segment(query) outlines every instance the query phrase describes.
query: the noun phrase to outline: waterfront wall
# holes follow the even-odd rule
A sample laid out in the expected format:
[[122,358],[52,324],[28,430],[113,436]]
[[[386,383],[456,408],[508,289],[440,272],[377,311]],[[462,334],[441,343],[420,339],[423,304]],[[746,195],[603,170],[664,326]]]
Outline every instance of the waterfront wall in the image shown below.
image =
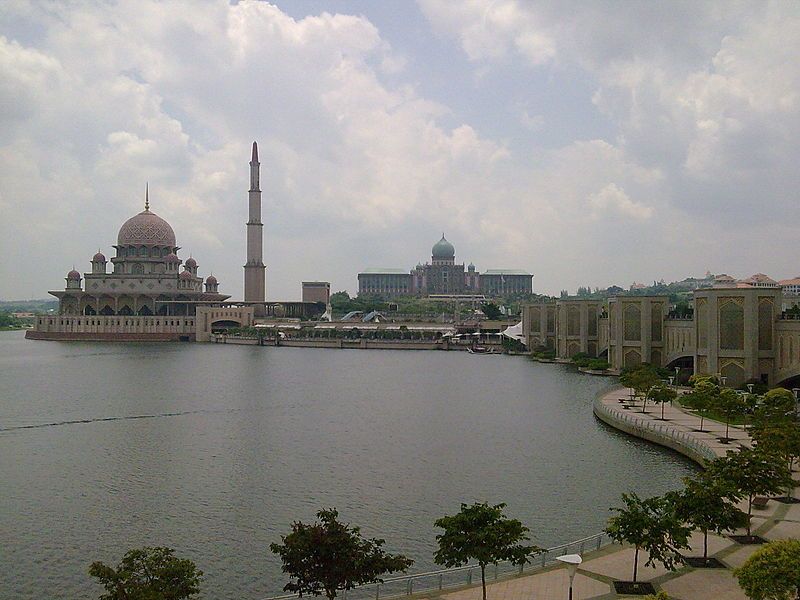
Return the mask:
[[26,332],[26,339],[74,341],[195,341],[196,326],[194,317],[159,316],[77,316],[56,315],[36,317],[35,328]]
[[604,401],[609,392],[597,395],[593,403],[593,413],[600,420],[612,427],[626,433],[672,449],[687,457],[703,466],[717,457],[712,448],[687,432],[678,430],[666,422],[657,423],[638,418],[635,413],[612,407]]
[[[278,342],[273,339],[265,338],[260,345],[271,346],[300,347],[344,349],[376,349],[399,350],[466,350],[467,346],[459,346],[443,342],[402,340],[340,339],[283,339]],[[222,334],[216,334],[211,337],[210,341],[223,344],[259,345],[258,338],[229,336]]]

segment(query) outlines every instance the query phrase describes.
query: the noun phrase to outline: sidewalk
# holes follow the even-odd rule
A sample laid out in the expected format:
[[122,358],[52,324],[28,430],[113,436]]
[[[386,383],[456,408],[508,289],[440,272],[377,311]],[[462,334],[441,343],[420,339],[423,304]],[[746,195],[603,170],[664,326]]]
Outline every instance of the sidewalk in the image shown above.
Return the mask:
[[[648,555],[640,551],[638,580],[652,582],[657,590],[662,588],[674,600],[747,600],[732,573],[732,568],[739,567],[760,545],[739,545],[728,538],[709,534],[709,554],[727,566],[723,569],[695,569],[686,565],[673,573],[660,568],[643,567]],[[643,428],[649,427],[704,446],[720,457],[732,449],[750,445],[750,437],[740,428],[731,426],[729,436],[734,440],[727,444],[718,441],[725,433],[725,425],[706,419],[703,426],[709,433],[699,433],[700,418],[667,404],[664,411],[666,421],[661,421],[661,406],[649,405],[643,415],[640,402],[636,408],[625,409],[620,401],[629,399],[628,389],[613,390],[598,400],[607,411],[624,416],[629,422],[633,419]],[[636,597],[616,595],[612,585],[614,580],[631,580],[634,548],[612,545],[584,555],[584,560],[575,578],[573,590],[573,600],[605,600]],[[568,575],[565,567],[552,567],[546,570],[489,584],[487,590],[488,600],[566,600],[568,593]],[[754,509],[753,533],[769,540],[800,537],[800,504],[782,504],[771,499],[763,510]],[[479,585],[455,591],[420,595],[425,598],[451,600],[481,600],[481,589]],[[691,540],[692,549],[687,555],[702,556],[702,536],[696,533]],[[744,502],[739,508],[746,509]]]

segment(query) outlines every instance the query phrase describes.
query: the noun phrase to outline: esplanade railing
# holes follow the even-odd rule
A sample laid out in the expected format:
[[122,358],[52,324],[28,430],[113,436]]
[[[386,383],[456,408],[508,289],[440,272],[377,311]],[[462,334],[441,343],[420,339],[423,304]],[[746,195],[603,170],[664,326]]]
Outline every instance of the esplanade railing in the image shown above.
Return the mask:
[[595,400],[593,408],[596,414],[605,416],[609,419],[624,424],[635,433],[650,433],[657,437],[673,442],[691,451],[704,460],[709,462],[715,460],[717,456],[713,449],[694,436],[689,432],[679,430],[667,423],[643,419],[637,416],[638,413],[633,413],[615,409],[602,402],[600,393]]
[[[361,585],[341,594],[342,600],[379,600],[383,598],[395,598],[420,593],[460,587],[480,583],[480,567],[476,563],[465,566],[386,578],[382,583]],[[542,569],[557,562],[557,557],[567,554],[580,554],[598,549],[613,542],[605,533],[600,533],[568,543],[550,548],[532,557],[528,565],[514,565],[506,561],[486,566],[486,582]],[[298,598],[297,593],[267,597],[262,600],[292,600]]]

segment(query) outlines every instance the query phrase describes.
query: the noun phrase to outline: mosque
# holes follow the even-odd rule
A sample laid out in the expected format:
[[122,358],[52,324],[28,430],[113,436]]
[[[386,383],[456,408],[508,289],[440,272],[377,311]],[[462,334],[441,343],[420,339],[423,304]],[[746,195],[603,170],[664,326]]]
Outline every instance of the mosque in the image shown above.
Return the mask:
[[119,230],[115,247],[116,255],[110,259],[110,272],[107,258],[100,250],[91,258],[91,271],[82,275],[75,269],[66,274],[66,289],[49,293],[59,299],[59,315],[70,316],[188,316],[195,315],[197,303],[219,303],[230,297],[218,292],[219,283],[212,274],[204,280],[199,276],[197,261],[192,256],[185,261],[179,259],[175,233],[169,223],[150,210],[149,189],[146,190],[144,210],[127,220]]
[[144,210],[128,219],[119,229],[114,255],[109,261],[100,250],[91,258],[91,271],[82,274],[73,268],[66,276],[64,289],[48,292],[59,300],[58,315],[38,317],[33,328],[25,334],[30,339],[116,341],[206,341],[213,330],[224,327],[253,325],[256,311],[265,313],[265,268],[262,257],[261,197],[257,148],[254,141],[250,165],[249,216],[247,223],[247,263],[245,267],[245,302],[235,303],[227,302],[230,296],[219,292],[219,281],[210,273],[203,281],[197,260],[191,256],[184,261],[180,257],[175,232],[169,223],[150,210],[149,187],[146,187]]

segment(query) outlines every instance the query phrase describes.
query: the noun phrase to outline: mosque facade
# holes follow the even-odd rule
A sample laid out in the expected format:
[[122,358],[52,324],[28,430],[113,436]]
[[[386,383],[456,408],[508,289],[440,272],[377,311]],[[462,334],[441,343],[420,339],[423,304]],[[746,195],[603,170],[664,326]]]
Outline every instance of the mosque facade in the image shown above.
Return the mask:
[[502,297],[532,293],[532,281],[533,275],[525,271],[509,269],[492,269],[483,273],[478,272],[474,264],[465,265],[456,263],[454,246],[443,236],[431,249],[431,263],[419,264],[409,271],[398,269],[367,269],[358,274],[359,294],[375,294],[387,298],[407,296],[456,295],[476,295],[481,294],[493,297]]
[[[31,339],[121,341],[191,341],[208,339],[214,325],[235,326],[250,326],[254,321],[253,306],[236,306],[226,303],[230,296],[220,292],[218,279],[212,274],[202,278],[198,261],[190,255],[185,261],[178,256],[180,250],[173,228],[168,222],[150,210],[149,189],[145,191],[144,210],[130,218],[119,229],[113,255],[109,260],[100,250],[92,257],[90,270],[82,274],[74,268],[66,274],[64,289],[48,292],[59,300],[57,315],[38,316],[34,328],[25,335]],[[257,231],[248,235],[248,264],[255,265],[262,278],[260,289],[258,285],[258,274],[246,276],[258,293],[263,294],[263,264],[260,254],[260,245],[250,241],[257,233],[260,238],[260,227],[256,226]],[[260,204],[260,194],[254,199],[253,189],[257,187],[251,185],[250,202],[251,217],[247,232],[253,229],[252,216],[255,199]],[[252,171],[259,167],[251,163],[251,184],[253,180]]]

